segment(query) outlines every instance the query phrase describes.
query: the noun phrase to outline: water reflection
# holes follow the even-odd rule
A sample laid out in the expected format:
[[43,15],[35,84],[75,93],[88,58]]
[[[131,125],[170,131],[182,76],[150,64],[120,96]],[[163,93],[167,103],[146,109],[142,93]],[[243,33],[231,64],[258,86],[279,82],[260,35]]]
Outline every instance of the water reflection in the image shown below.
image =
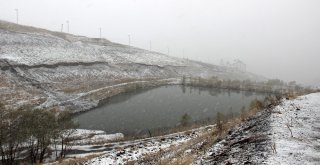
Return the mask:
[[110,99],[99,107],[75,117],[75,119],[79,121],[80,128],[104,130],[108,133],[112,133],[121,132],[127,134],[137,134],[152,130],[160,130],[166,128],[171,128],[181,124],[182,122],[182,117],[187,114],[188,123],[203,122],[207,120],[214,119],[217,112],[219,112],[225,115],[236,115],[241,111],[242,107],[248,107],[251,101],[256,98],[263,100],[266,94],[259,93],[228,90],[221,89],[178,86],[164,86],[159,88],[149,89],[143,89],[121,94]]

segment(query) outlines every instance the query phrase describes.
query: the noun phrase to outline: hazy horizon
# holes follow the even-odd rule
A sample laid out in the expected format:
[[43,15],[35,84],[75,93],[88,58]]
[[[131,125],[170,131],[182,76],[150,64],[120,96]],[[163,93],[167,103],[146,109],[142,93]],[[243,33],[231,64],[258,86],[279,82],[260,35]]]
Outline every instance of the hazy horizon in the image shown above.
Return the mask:
[[114,42],[128,44],[128,34],[131,38],[131,45],[137,47],[149,50],[151,40],[151,50],[167,54],[169,48],[171,56],[188,58],[210,63],[219,64],[221,59],[231,61],[235,59],[240,59],[246,63],[248,71],[270,78],[278,78],[288,81],[295,80],[301,83],[312,84],[316,83],[320,84],[319,64],[320,58],[320,30],[320,1],[312,0],[275,0],[263,1],[245,0],[241,1],[233,0],[205,0],[201,1],[185,0],[163,0],[159,1],[141,0],[121,0],[117,1],[105,0],[30,0],[26,1],[20,0],[2,0],[0,8],[0,19],[5,21],[16,22],[16,8],[19,12],[19,24],[38,27],[60,32],[61,24],[65,24],[63,32],[67,32],[67,21],[69,21],[70,33],[92,37],[99,37],[99,28],[102,28],[102,37]]

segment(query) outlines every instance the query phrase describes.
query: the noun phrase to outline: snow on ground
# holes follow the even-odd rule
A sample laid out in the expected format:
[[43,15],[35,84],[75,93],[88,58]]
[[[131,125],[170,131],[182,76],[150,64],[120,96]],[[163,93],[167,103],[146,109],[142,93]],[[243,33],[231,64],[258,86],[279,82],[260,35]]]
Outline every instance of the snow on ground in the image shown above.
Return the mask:
[[[70,159],[75,157],[79,158],[88,156],[94,154],[102,155],[93,159],[82,162],[82,164],[101,164],[105,165],[124,164],[133,161],[138,162],[144,159],[149,159],[153,159],[156,154],[161,155],[160,158],[165,156],[169,156],[174,147],[186,144],[190,141],[211,130],[213,125],[202,127],[188,131],[171,134],[163,136],[141,139],[118,142],[104,143],[93,145],[76,145],[72,147],[71,154],[67,155]],[[85,134],[89,132],[86,130],[80,130],[79,134]],[[101,133],[97,132],[93,131],[96,133]]]
[[[73,111],[78,111],[87,110],[96,106],[100,100],[110,97],[105,91],[109,89],[109,86],[137,80],[152,80],[170,78],[179,78],[183,76],[190,76],[194,77],[199,76],[206,78],[217,76],[222,79],[234,79],[245,80],[250,78],[260,80],[259,76],[254,76],[248,73],[227,70],[223,67],[213,65],[195,61],[169,56],[164,54],[115,43],[102,38],[91,38],[41,29],[14,24],[0,20],[0,75],[1,81],[6,80],[11,81],[10,84],[21,87],[17,89],[0,84],[0,92],[9,94],[4,95],[0,95],[0,99],[6,104],[14,105],[12,107],[19,107],[31,102],[34,105],[42,108],[46,108],[52,106],[58,106],[62,109],[67,109]],[[18,90],[23,94],[20,98],[10,99],[12,92],[5,92],[10,90],[15,92]],[[81,94],[88,94],[89,96],[82,97]],[[9,87],[5,89],[1,87]]]
[[228,131],[228,134],[210,148],[207,153],[199,157],[193,164],[273,164],[293,165],[312,164],[320,165],[320,93],[308,94],[310,95],[301,96],[293,100],[282,99],[281,104],[269,109],[263,111],[254,116],[252,116],[244,122]]
[[[271,116],[271,133],[272,145],[274,149],[273,154],[267,159],[268,164],[298,164],[296,165],[305,164],[320,164],[320,93],[308,94],[310,95],[301,96],[294,100],[288,100],[284,101],[280,106],[275,107]],[[290,129],[292,133],[291,136]]]
[[79,139],[72,142],[73,145],[89,144],[93,144],[104,143],[109,141],[122,140],[124,137],[125,136],[121,133],[110,134],[106,134],[104,131],[98,130],[92,130],[80,129],[76,129],[75,132],[72,133],[71,138]]
[[[34,65],[46,64],[50,65],[59,63],[92,62],[104,62],[116,64],[117,63],[140,63],[150,65],[166,66],[164,65],[183,66],[187,65],[188,62],[184,60],[168,56],[160,53],[147,51],[142,49],[127,46],[110,42],[104,39],[94,39],[74,36],[69,34],[63,34],[64,37],[59,37],[42,33],[27,33],[15,32],[0,28],[0,59],[6,59],[17,64]],[[73,41],[66,39],[69,37],[77,38],[79,39]]]

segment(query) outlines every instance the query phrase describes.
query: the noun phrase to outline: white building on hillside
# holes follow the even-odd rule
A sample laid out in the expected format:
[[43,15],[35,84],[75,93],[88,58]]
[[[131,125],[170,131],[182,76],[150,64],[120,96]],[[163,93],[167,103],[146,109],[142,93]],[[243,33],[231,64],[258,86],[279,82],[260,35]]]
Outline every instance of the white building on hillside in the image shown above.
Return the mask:
[[231,65],[232,68],[242,72],[246,72],[246,64],[240,60],[236,59],[238,60],[234,60],[234,61]]
[[234,63],[230,63],[229,61],[224,62],[223,60],[220,61],[220,65],[228,68],[233,71],[247,72],[246,71],[246,64],[240,60],[238,59],[237,59],[232,62]]

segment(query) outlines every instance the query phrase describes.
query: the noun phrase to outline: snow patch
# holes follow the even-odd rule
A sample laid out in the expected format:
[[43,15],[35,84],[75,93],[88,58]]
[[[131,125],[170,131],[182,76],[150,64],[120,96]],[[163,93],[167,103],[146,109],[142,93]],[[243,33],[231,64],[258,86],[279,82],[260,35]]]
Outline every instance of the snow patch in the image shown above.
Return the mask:
[[315,93],[304,96],[301,96],[294,100],[288,100],[284,101],[281,105],[278,106],[272,111],[277,112],[271,115],[271,134],[272,142],[275,147],[275,152],[267,159],[268,164],[320,164],[320,101],[320,93]]

